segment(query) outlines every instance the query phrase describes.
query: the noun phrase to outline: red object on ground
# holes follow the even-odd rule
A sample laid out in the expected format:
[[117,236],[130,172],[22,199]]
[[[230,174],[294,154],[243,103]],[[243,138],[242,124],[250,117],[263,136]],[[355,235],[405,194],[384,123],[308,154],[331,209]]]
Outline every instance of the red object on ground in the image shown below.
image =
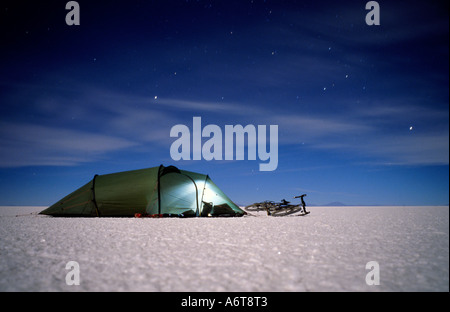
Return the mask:
[[134,217],[137,218],[162,218],[164,217],[163,214],[153,214],[151,215],[139,213],[135,213]]

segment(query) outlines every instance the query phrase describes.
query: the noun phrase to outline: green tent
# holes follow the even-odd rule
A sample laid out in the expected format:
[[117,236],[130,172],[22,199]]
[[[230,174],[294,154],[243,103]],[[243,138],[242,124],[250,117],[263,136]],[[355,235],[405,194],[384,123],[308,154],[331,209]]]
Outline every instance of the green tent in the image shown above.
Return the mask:
[[166,167],[162,165],[158,167],[101,175],[95,175],[92,180],[43,211],[39,214],[56,216],[101,217],[118,217],[135,216],[135,214],[165,216],[194,217],[199,216],[203,217],[210,216],[240,216],[247,214],[230,200],[212,181],[207,175],[181,170],[173,166]]

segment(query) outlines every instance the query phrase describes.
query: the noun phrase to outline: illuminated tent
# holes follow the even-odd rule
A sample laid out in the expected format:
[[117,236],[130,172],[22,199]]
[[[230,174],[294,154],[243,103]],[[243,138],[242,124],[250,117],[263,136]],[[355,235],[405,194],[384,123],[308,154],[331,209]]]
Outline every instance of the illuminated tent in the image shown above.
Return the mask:
[[148,215],[189,217],[224,216],[241,216],[246,213],[230,200],[212,181],[207,175],[181,170],[173,166],[166,167],[162,165],[158,167],[101,175],[95,175],[91,181],[60,200],[40,213],[46,215],[70,217],[122,217],[133,216],[137,214]]

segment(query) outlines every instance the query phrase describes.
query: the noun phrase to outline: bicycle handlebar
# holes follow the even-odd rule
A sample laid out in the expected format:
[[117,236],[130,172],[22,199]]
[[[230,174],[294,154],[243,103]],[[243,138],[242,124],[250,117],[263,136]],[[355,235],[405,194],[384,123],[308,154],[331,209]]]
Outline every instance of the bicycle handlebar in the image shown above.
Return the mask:
[[298,196],[294,196],[294,198],[301,198],[305,196],[307,196],[307,194],[305,194]]

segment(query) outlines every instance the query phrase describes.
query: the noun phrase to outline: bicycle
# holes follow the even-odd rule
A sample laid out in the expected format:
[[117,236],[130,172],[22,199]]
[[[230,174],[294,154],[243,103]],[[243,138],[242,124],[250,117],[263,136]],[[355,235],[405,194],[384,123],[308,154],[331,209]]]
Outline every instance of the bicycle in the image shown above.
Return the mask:
[[284,216],[292,214],[300,211],[303,213],[300,215],[305,215],[311,213],[308,211],[306,211],[306,205],[303,198],[307,195],[305,194],[298,196],[294,196],[294,199],[301,198],[301,204],[294,205],[284,199],[280,202],[266,201],[252,204],[245,207],[246,210],[251,211],[256,211],[265,210],[268,216]]

